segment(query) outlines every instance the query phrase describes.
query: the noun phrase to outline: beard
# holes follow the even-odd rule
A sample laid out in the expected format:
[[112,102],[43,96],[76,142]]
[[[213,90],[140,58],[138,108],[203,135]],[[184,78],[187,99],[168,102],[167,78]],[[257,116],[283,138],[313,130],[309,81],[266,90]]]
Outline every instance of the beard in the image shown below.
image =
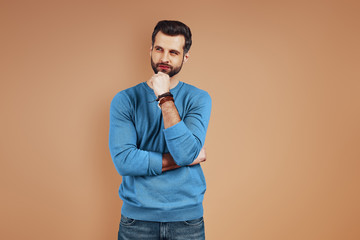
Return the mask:
[[167,70],[160,70],[160,71],[169,75],[169,77],[172,77],[178,73],[179,73],[182,67],[183,63],[183,60],[179,67],[174,67],[168,64],[160,63],[154,63],[152,57],[151,58],[151,65],[154,72],[156,75],[159,71],[158,69],[160,65],[168,66],[170,68]]

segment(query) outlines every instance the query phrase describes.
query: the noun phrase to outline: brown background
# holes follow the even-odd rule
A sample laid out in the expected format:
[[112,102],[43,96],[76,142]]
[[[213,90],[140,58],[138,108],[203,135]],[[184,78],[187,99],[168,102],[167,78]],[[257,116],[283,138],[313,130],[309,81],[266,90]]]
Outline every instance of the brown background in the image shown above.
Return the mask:
[[0,93],[1,125],[0,167],[1,207],[0,239],[89,239],[116,239],[120,215],[121,203],[117,193],[121,178],[115,170],[108,149],[109,107],[112,97],[119,91],[148,79],[152,73],[149,61],[150,36],[156,21],[164,19],[182,20],[192,28],[194,42],[190,59],[181,72],[181,80],[207,90],[213,98],[213,109],[206,142],[209,160],[202,165],[209,185],[204,201],[207,239],[285,240],[289,239],[304,240],[360,239],[360,147],[360,76],[359,72],[360,8],[358,1],[186,1],[3,1],[0,5],[1,37],[0,51],[1,85]]

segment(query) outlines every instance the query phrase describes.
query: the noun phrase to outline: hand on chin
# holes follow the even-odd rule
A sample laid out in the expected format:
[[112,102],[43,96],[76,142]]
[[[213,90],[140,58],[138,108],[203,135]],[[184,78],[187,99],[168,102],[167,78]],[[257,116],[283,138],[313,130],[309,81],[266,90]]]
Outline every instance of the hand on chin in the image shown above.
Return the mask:
[[153,88],[155,95],[157,96],[170,91],[170,78],[168,74],[161,71],[157,72],[159,73],[153,75],[150,80],[150,82]]

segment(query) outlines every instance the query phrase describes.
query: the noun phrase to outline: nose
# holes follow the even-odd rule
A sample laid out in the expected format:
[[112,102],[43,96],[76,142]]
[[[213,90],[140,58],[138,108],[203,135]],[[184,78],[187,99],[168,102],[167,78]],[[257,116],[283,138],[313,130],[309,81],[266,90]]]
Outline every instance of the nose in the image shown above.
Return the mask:
[[163,52],[163,53],[160,60],[161,60],[162,63],[169,63],[169,57],[167,52]]

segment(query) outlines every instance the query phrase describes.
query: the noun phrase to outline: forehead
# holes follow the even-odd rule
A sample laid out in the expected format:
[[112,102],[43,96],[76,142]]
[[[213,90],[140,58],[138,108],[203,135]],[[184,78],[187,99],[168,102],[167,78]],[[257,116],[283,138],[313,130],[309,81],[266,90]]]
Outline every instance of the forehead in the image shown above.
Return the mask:
[[159,31],[155,37],[154,46],[159,46],[163,48],[176,50],[180,52],[182,51],[185,44],[185,39],[183,35],[170,36],[165,34],[160,31]]

